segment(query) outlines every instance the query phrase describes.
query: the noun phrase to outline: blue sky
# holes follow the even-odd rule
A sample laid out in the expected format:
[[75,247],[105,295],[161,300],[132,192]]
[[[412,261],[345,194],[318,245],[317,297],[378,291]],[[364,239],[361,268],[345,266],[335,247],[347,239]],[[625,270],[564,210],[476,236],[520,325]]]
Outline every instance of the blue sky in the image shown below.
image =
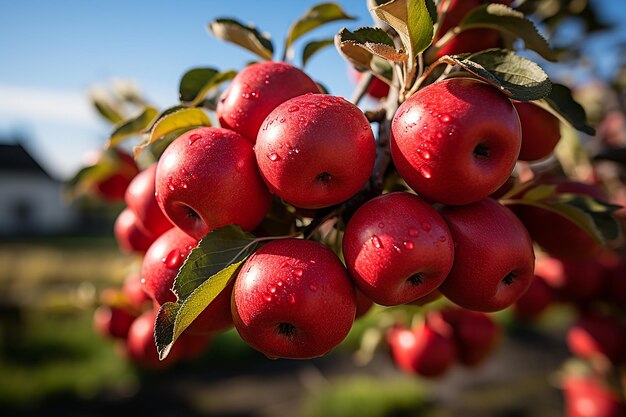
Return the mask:
[[[206,32],[207,23],[217,17],[236,17],[245,23],[254,22],[260,30],[271,33],[279,53],[289,23],[318,1],[271,1],[261,3],[241,0],[219,1],[182,0],[176,1],[157,0],[149,2],[112,0],[106,1],[65,0],[61,1],[22,0],[3,3],[0,7],[0,130],[0,139],[18,132],[27,138],[26,146],[43,165],[58,177],[67,177],[83,163],[86,154],[102,146],[110,130],[109,126],[100,120],[90,106],[86,93],[95,85],[106,85],[114,79],[134,80],[147,98],[161,108],[177,103],[177,89],[180,76],[188,69],[200,66],[212,66],[221,69],[238,69],[255,56],[236,47],[213,38]],[[306,70],[316,79],[328,86],[333,94],[349,96],[353,87],[346,74],[346,64],[332,47],[312,59]],[[307,39],[330,37],[344,25],[353,29],[370,23],[365,0],[340,1],[346,12],[360,18],[356,21],[335,23],[312,33]],[[597,0],[606,10],[607,19],[626,19],[624,0]],[[605,47],[607,39],[600,39],[594,49]],[[626,38],[623,29],[619,36]]]

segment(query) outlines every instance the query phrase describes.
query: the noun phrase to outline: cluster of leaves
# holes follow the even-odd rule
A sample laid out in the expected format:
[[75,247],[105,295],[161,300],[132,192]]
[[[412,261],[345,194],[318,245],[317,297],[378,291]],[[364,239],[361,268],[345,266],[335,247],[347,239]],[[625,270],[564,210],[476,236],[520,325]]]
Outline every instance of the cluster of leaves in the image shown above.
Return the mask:
[[[365,27],[354,30],[343,28],[334,37],[314,40],[307,43],[302,50],[301,59],[303,67],[317,51],[334,44],[342,56],[357,69],[368,72],[388,83],[395,93],[389,96],[394,105],[386,107],[388,113],[396,110],[398,103],[428,84],[455,74],[471,75],[493,85],[513,100],[536,102],[582,132],[593,134],[593,129],[587,124],[584,109],[574,101],[570,90],[562,85],[552,83],[545,71],[534,62],[508,49],[491,49],[472,54],[436,57],[436,52],[448,41],[463,31],[478,28],[495,29],[510,38],[521,39],[526,47],[548,61],[556,61],[556,55],[531,21],[522,12],[500,4],[489,4],[476,8],[465,17],[461,23],[444,34],[437,33],[444,10],[440,16],[433,0],[370,1],[372,17],[377,27]],[[265,238],[256,238],[233,225],[209,233],[190,254],[176,278],[173,290],[177,296],[177,302],[163,304],[158,316],[155,334],[160,357],[165,357],[176,340],[185,329],[232,280],[241,264]],[[204,67],[189,70],[182,76],[179,86],[180,103],[161,112],[149,104],[142,103],[138,115],[122,120],[110,105],[100,100],[93,101],[101,114],[116,125],[108,141],[108,146],[113,147],[130,137],[143,136],[143,142],[136,147],[136,154],[149,147],[156,159],[173,139],[193,128],[212,125],[205,110],[215,110],[218,87],[236,76],[236,71]],[[525,184],[514,189],[519,198],[504,200],[511,204],[528,204],[554,211],[573,220],[601,243],[613,240],[619,235],[619,227],[611,215],[615,207],[593,199],[576,195],[555,195],[553,186]],[[271,60],[275,55],[274,45],[269,37],[255,27],[230,18],[219,18],[208,24],[208,30],[216,37],[247,49],[260,59]],[[355,19],[334,3],[324,3],[313,7],[291,25],[284,40],[282,59],[286,60],[294,55],[294,43],[312,30],[331,22]],[[385,137],[385,131],[379,131],[379,137]],[[295,216],[289,216],[289,222],[295,222]],[[389,121],[393,114],[385,114]]]

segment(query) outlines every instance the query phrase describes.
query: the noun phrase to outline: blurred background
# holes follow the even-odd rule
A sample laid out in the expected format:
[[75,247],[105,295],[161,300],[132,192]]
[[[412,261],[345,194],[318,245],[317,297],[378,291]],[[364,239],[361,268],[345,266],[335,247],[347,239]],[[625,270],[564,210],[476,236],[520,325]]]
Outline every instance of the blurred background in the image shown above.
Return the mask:
[[[563,339],[572,316],[567,307],[555,307],[532,325],[515,320],[507,311],[496,316],[507,334],[498,350],[478,369],[455,368],[440,380],[426,380],[397,370],[383,346],[365,359],[355,353],[367,337],[368,321],[375,312],[361,318],[346,341],[328,357],[310,361],[272,361],[243,344],[234,330],[218,336],[202,358],[158,372],[135,367],[125,359],[118,344],[95,333],[92,328],[93,311],[104,288],[119,286],[141,264],[138,255],[121,254],[113,234],[113,224],[124,205],[89,196],[70,198],[64,184],[82,167],[95,161],[111,132],[111,125],[94,110],[90,97],[113,90],[134,92],[158,108],[166,108],[178,102],[178,83],[183,72],[195,67],[211,66],[221,70],[240,69],[255,56],[207,34],[207,23],[218,17],[235,17],[245,23],[254,22],[260,31],[269,33],[279,46],[291,22],[313,5],[314,1],[256,3],[248,1],[210,2],[204,1],[102,2],[25,0],[5,3],[0,7],[0,344],[0,414],[7,416],[98,416],[112,413],[173,416],[217,415],[398,416],[561,416],[564,402],[558,389],[558,371],[569,355]],[[560,64],[549,64],[533,53],[527,55],[541,64],[553,79],[570,85],[598,132],[595,138],[578,136],[585,150],[626,146],[625,100],[626,68],[626,8],[623,0],[532,0],[513,3],[530,14],[562,59]],[[355,85],[344,61],[332,46],[317,54],[306,66],[307,72],[326,86],[331,93],[349,98]],[[352,29],[372,24],[365,0],[340,1],[341,6],[356,20],[330,24],[297,42],[332,36],[344,25]],[[375,99],[363,101],[363,108],[376,106]]]

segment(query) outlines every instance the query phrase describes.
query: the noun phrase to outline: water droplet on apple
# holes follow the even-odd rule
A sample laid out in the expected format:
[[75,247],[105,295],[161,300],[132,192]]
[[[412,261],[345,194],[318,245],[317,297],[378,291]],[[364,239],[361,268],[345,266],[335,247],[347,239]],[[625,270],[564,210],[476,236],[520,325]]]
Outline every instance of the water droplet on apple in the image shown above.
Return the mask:
[[411,250],[414,249],[414,243],[411,241],[405,241],[404,243],[403,241],[403,245],[407,250]]
[[418,229],[414,227],[410,227],[408,230],[408,232],[409,236],[414,237],[418,237],[420,233]]
[[401,249],[396,245],[394,244],[392,245],[394,249],[397,253],[401,253]]
[[431,156],[429,152],[428,151],[424,151],[423,150],[422,155],[425,159],[430,159]]
[[283,123],[287,120],[284,118],[280,118],[279,121],[281,123]]
[[186,183],[182,183],[181,186],[183,189],[187,189],[188,188],[188,184]]
[[288,261],[283,261],[282,265],[281,263],[281,268],[291,267],[291,266]]
[[379,237],[375,235],[373,235],[370,240],[375,248],[379,249],[383,246],[381,241]]
[[173,249],[168,253],[166,257],[162,258],[163,263],[169,268],[172,269],[177,269],[182,263],[182,259],[180,251],[177,249]]
[[193,144],[193,143],[199,139],[200,139],[203,137],[199,134],[191,134],[188,139],[188,141],[189,145]]
[[279,281],[277,284],[278,287],[282,287],[284,285],[282,281]]
[[422,229],[427,232],[431,230],[432,228],[431,224],[429,222],[425,221],[421,223],[421,225]]
[[141,284],[145,284],[146,283],[146,279],[142,277],[140,280]]
[[299,106],[293,105],[288,108],[288,112],[292,113],[295,112],[299,111]]
[[281,160],[281,157],[276,153],[271,153],[266,156],[272,161],[277,161]]
[[268,291],[273,294],[274,293],[275,293],[277,289],[276,286],[272,285],[269,285],[268,287]]
[[291,293],[288,297],[288,301],[290,304],[294,304],[296,300],[294,295],[292,294]]
[[314,260],[309,260],[309,263],[312,264],[316,264],[316,261]]
[[302,277],[303,273],[303,269],[301,268],[295,268],[291,271],[293,275],[299,278]]
[[309,288],[312,292],[316,292],[318,288],[316,284],[315,283],[311,283],[309,286]]
[[447,114],[445,114],[441,116],[441,120],[446,123],[450,121],[451,119],[451,117]]
[[383,222],[379,222],[381,223],[378,223],[378,227],[382,229],[385,226]]
[[431,178],[431,174],[429,169],[427,168],[422,168],[420,172],[423,177],[427,179]]
[[269,294],[265,293],[263,296],[264,300],[268,302],[270,302],[272,300],[272,296]]

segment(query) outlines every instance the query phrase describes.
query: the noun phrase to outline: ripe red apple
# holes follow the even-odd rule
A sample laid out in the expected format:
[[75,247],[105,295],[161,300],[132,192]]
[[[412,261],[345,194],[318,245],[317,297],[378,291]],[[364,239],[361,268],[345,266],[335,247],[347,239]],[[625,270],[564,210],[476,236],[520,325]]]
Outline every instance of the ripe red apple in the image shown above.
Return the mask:
[[485,199],[475,203],[463,206],[446,206],[440,212],[450,229],[455,245],[454,263],[450,273],[439,289],[449,299],[460,306],[472,310],[490,312],[503,309],[514,303],[527,289],[533,277],[534,257],[532,242],[525,228],[509,210],[492,199]]
[[371,126],[362,111],[356,106],[342,98],[323,94],[310,94],[290,99],[274,109],[265,120],[258,135],[255,150],[257,160],[261,173],[271,192],[294,206],[305,208],[320,208],[343,202],[354,195],[364,186],[370,175],[375,160],[376,146]]
[[101,305],[94,311],[93,322],[94,330],[98,333],[106,337],[125,339],[127,336],[131,325],[135,319],[135,316],[123,308],[111,306]]
[[[554,212],[540,208],[526,205],[510,205],[511,210],[517,215],[527,228],[533,240],[547,252],[554,256],[564,259],[575,259],[592,258],[603,249],[588,233],[566,218]],[[594,186],[565,179],[545,179],[536,183],[540,184],[555,185],[557,194],[569,193],[574,194],[588,195],[598,200],[607,201],[606,197],[600,189]]]
[[128,208],[134,212],[142,228],[150,235],[156,238],[173,226],[162,211],[157,202],[155,197],[156,187],[155,183],[157,164],[155,163],[144,170],[134,177],[126,190],[125,199]]
[[558,142],[561,136],[560,131],[560,123],[559,119],[546,110],[530,102],[522,102],[514,101],[513,104],[519,116],[522,128],[522,139],[520,153],[518,159],[524,161],[534,161],[542,159],[551,154]]
[[356,291],[356,307],[355,320],[365,315],[372,307],[374,303],[371,299],[366,296],[357,288]]
[[477,366],[483,363],[489,356],[497,345],[499,341],[501,334],[500,328],[490,316],[484,313],[458,308],[448,308],[438,312],[432,312],[428,314],[433,326],[437,325],[437,318],[439,317],[452,328],[452,333],[455,343],[459,362],[467,366]]
[[594,300],[600,297],[605,287],[604,272],[602,265],[595,259],[560,259],[547,256],[543,256],[537,259],[535,267],[535,273],[544,280],[552,290],[554,297],[558,300],[568,302],[584,302]]
[[527,291],[513,304],[512,309],[513,312],[516,317],[525,320],[533,320],[540,316],[550,305],[553,300],[553,291],[550,286],[546,283],[544,279],[537,275],[537,271],[535,271],[535,275]]
[[140,276],[138,273],[132,273],[127,276],[123,283],[122,291],[129,305],[130,306],[137,311],[142,311],[150,299],[147,293],[144,291]]
[[134,320],[129,330],[126,342],[126,351],[129,359],[139,366],[155,370],[160,369],[164,369],[171,366],[183,357],[182,343],[176,342],[167,358],[162,361],[159,360],[158,354],[154,338],[154,327],[156,315],[154,311],[148,310]]
[[439,287],[451,269],[454,256],[454,245],[448,227],[436,210],[413,194],[402,192],[396,192],[383,195],[368,201],[357,210],[347,224],[343,240],[343,254],[349,271],[358,288],[376,303],[387,306],[403,304],[413,301],[426,295]]
[[243,340],[269,357],[278,357],[298,359],[312,358],[324,355],[342,341],[348,333],[355,318],[356,309],[355,290],[346,270],[333,252],[317,242],[299,239],[283,239],[272,241],[259,249],[244,263],[236,279],[232,299],[232,313],[235,326]]
[[565,417],[622,417],[626,416],[626,406],[620,400],[618,395],[614,392],[601,380],[596,377],[584,376],[575,376],[569,375],[563,380],[562,387],[565,403]]
[[147,233],[139,224],[139,221],[134,213],[130,209],[126,208],[118,215],[114,225],[114,234],[121,250],[126,253],[136,252],[143,253],[150,247],[155,238]]
[[[176,302],[176,295],[171,291],[176,276],[191,250],[197,246],[198,241],[188,235],[178,228],[174,227],[159,237],[146,253],[143,261],[141,275],[145,291],[159,306],[166,302]],[[230,298],[232,285],[223,290],[218,296],[194,321],[185,332],[203,334],[223,330],[233,325],[230,313]]]
[[615,363],[623,363],[626,359],[626,327],[619,322],[616,318],[587,313],[578,318],[575,323],[571,326],[567,333],[567,343],[568,347],[573,354],[582,358],[591,358],[597,356],[603,356]]
[[[373,75],[371,81],[367,88],[366,93],[370,96],[377,99],[381,99],[387,96],[389,92],[389,85],[385,82]],[[348,65],[348,75],[354,82],[358,82],[362,77],[364,73],[357,70],[351,65]]]
[[216,112],[221,126],[236,131],[255,144],[258,132],[264,120],[270,112],[280,104],[294,97],[308,93],[319,93],[320,91],[316,83],[306,74],[301,70],[289,64],[282,62],[259,62],[245,68],[237,74],[220,98]]
[[392,122],[391,133],[391,154],[398,171],[410,187],[427,200],[448,204],[460,205],[475,202],[492,194],[507,181],[518,157],[521,141],[521,129],[518,116],[510,100],[494,87],[478,80],[466,78],[453,78],[429,85],[408,98],[399,108]]
[[100,198],[110,201],[119,201],[123,200],[125,192],[131,180],[138,174],[139,170],[132,156],[125,152],[118,149],[110,149],[100,154],[98,163],[115,167],[114,172],[94,184],[94,191]]
[[393,361],[401,369],[409,373],[416,373],[426,377],[435,377],[443,375],[449,370],[456,360],[456,348],[450,332],[444,333],[434,328],[427,321],[420,324],[411,330],[400,328],[392,328],[387,335],[387,341]]
[[201,239],[211,230],[231,224],[237,224],[247,231],[254,229],[261,221],[270,205],[271,197],[259,174],[252,146],[243,136],[226,129],[210,127],[204,127],[191,130],[182,135],[172,142],[162,155],[157,167],[156,178],[157,202],[170,221],[196,239]]

